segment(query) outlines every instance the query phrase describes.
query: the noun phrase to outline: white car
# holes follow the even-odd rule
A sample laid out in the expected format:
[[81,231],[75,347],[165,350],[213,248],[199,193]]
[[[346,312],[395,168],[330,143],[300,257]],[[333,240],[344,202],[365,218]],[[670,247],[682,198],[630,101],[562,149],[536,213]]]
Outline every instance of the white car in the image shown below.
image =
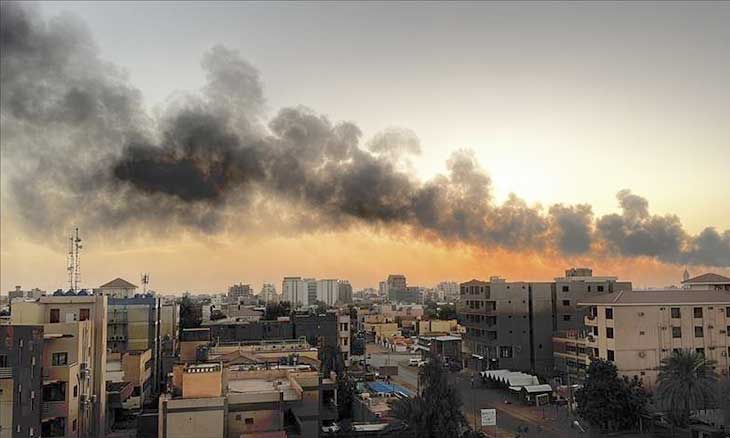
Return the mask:
[[408,365],[411,366],[419,366],[421,360],[417,358],[410,358],[409,361]]
[[335,433],[340,431],[340,428],[338,424],[337,423],[333,423],[330,425],[326,426],[322,426],[322,431],[326,433]]

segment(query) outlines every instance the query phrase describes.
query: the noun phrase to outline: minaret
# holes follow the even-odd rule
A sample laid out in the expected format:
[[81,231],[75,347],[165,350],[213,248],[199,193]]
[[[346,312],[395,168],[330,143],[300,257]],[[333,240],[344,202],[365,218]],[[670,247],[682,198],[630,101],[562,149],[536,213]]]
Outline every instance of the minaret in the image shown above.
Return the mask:
[[683,275],[683,283],[684,283],[688,281],[690,277],[690,275],[687,269],[685,269]]

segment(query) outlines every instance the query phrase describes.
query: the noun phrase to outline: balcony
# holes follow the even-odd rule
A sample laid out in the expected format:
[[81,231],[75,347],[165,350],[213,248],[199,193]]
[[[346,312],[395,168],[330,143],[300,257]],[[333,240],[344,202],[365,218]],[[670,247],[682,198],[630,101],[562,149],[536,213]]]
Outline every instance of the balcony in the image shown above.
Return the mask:
[[597,326],[597,321],[595,316],[593,315],[586,315],[584,319],[584,324],[588,326]]
[[12,368],[8,367],[0,367],[0,379],[11,378],[12,378]]
[[586,345],[589,347],[593,348],[597,348],[598,346],[598,340],[596,336],[594,335],[589,335],[585,337],[586,341]]
[[65,401],[43,401],[42,404],[42,419],[45,420],[55,418],[67,417],[68,413],[68,408]]

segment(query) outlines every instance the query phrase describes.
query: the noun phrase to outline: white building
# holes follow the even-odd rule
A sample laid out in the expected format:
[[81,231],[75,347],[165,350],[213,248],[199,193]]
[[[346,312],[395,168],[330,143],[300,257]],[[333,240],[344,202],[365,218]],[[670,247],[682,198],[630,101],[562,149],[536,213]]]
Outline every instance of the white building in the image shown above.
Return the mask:
[[308,283],[300,277],[284,277],[282,285],[282,300],[290,302],[292,307],[307,306],[314,303],[309,303]]
[[330,306],[334,306],[338,299],[339,293],[339,283],[337,279],[325,279],[317,281],[316,286],[316,297],[317,301],[323,302]]
[[259,300],[266,302],[265,303],[273,302],[277,302],[281,299],[278,294],[274,285],[270,283],[264,283],[260,292],[258,296]]

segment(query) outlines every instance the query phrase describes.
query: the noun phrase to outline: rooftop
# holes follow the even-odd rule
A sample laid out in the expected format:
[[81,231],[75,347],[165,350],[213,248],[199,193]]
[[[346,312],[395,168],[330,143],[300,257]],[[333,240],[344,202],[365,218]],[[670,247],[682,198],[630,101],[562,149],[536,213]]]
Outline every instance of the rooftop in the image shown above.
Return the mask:
[[117,278],[98,287],[100,288],[108,288],[129,289],[135,289],[139,286],[137,286],[121,278]]
[[707,273],[694,277],[682,282],[682,284],[700,284],[717,283],[726,284],[730,283],[730,278],[718,274],[712,273]]
[[582,305],[649,305],[672,304],[730,304],[730,293],[719,291],[710,290],[704,291],[690,291],[679,289],[668,289],[666,290],[634,291],[624,291],[588,297],[577,304]]

